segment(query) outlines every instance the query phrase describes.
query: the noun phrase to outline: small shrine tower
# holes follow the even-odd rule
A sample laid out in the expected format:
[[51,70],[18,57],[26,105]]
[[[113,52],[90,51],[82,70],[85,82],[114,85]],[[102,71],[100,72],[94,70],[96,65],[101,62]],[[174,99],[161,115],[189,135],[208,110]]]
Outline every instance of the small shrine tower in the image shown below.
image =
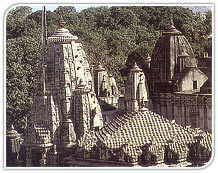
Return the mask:
[[126,109],[128,112],[137,111],[144,107],[147,107],[148,99],[148,90],[146,86],[147,82],[145,78],[145,76],[142,70],[142,69],[139,68],[136,63],[135,63],[131,70],[130,71],[128,78],[127,84],[125,92],[126,108]]
[[7,166],[18,166],[19,158],[19,154],[21,146],[21,144],[23,141],[20,134],[15,130],[13,125],[11,125],[11,126],[8,130],[7,128],[6,135],[6,149],[7,153],[6,157],[7,161]]

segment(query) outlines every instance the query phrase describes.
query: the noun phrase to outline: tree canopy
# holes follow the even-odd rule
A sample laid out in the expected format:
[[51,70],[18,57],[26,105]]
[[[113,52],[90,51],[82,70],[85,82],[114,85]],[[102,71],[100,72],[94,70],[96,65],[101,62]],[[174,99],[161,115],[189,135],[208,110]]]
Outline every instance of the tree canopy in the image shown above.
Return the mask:
[[[66,23],[66,27],[72,34],[77,35],[83,44],[91,65],[95,65],[99,62],[116,78],[119,87],[123,85],[123,81],[119,70],[124,67],[127,56],[135,52],[142,56],[147,56],[147,54],[151,54],[155,43],[159,37],[161,32],[169,22],[171,16],[173,17],[176,28],[184,34],[190,42],[195,52],[196,56],[201,56],[207,47],[206,37],[211,34],[212,24],[212,14],[210,10],[203,16],[199,13],[194,13],[189,9],[181,7],[170,7],[162,6],[152,7],[146,6],[110,7],[103,7],[89,8],[77,13],[75,7],[69,6],[59,6],[55,11],[47,11],[48,37],[57,29],[58,20],[62,16]],[[35,86],[34,83],[37,76],[37,69],[40,61],[41,43],[41,18],[42,10],[32,12],[31,7],[25,6],[20,6],[10,11],[7,16],[6,26],[7,34],[6,32],[7,74],[7,124],[17,122],[14,124],[21,133],[25,127],[26,117],[30,116],[30,112],[32,101],[32,95]]]

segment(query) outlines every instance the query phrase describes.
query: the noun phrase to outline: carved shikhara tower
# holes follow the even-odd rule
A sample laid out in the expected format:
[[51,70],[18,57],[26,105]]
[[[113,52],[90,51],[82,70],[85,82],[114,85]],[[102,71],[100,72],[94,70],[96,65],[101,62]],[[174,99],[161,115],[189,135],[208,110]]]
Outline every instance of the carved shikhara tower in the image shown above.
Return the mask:
[[128,112],[132,112],[137,111],[143,108],[147,107],[148,101],[148,91],[145,85],[145,76],[142,70],[142,69],[139,68],[136,63],[135,63],[130,72],[128,76],[128,84],[127,82],[125,93],[126,109]]
[[73,146],[86,132],[101,128],[103,125],[103,121],[100,107],[93,89],[93,82],[88,62],[84,51],[82,48],[82,44],[77,42],[77,37],[72,35],[68,30],[64,28],[64,22],[62,19],[59,24],[59,29],[50,37],[48,37],[48,52],[42,65],[41,70],[41,76],[37,86],[39,86],[34,98],[32,109],[32,115],[28,121],[28,129],[26,142],[27,146],[27,166],[47,165],[49,161],[49,165],[55,165],[57,158],[59,148],[68,148]]

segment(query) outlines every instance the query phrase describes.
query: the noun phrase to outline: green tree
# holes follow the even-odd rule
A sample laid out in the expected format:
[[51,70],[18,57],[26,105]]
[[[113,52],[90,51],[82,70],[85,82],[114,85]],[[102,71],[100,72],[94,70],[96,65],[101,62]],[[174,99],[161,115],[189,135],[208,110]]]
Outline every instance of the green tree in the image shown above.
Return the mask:
[[11,38],[20,37],[24,31],[25,30],[25,26],[24,24],[27,16],[32,13],[32,8],[27,6],[20,6],[13,9],[7,14],[6,24],[7,36],[6,34],[7,39]]
[[[196,56],[201,56],[203,52],[208,48],[207,36],[211,34],[212,12],[208,11],[205,18],[199,13],[194,13],[189,9],[181,7],[163,7],[159,6],[155,7],[143,6],[119,7],[93,7],[77,12],[75,8],[70,6],[60,6],[53,12],[47,11],[48,36],[52,35],[58,27],[58,22],[61,16],[65,20],[67,29],[73,34],[78,36],[80,41],[82,42],[90,64],[95,66],[100,62],[115,78],[120,88],[125,84],[119,70],[124,68],[128,57],[136,56],[143,60],[149,54],[151,55],[155,44],[160,35],[161,31],[164,30],[169,23],[171,17],[173,17],[175,27],[183,33],[190,42],[195,52]],[[32,96],[35,87],[34,83],[37,77],[38,66],[40,58],[41,46],[41,23],[42,9],[32,13],[32,8],[24,6],[13,9],[9,12],[6,19],[7,39],[6,51],[7,55],[7,120],[8,123],[14,122],[20,131],[24,130],[26,118],[30,115]]]
[[31,37],[23,37],[21,38],[11,39],[7,41],[7,67],[6,72],[7,81],[6,85],[7,89],[7,123],[13,123],[21,132],[25,128],[24,124],[19,122],[23,122],[30,115],[30,111],[32,100],[32,93],[34,93],[34,83],[37,77],[37,69],[40,56],[39,51],[40,53],[40,46],[38,41]]

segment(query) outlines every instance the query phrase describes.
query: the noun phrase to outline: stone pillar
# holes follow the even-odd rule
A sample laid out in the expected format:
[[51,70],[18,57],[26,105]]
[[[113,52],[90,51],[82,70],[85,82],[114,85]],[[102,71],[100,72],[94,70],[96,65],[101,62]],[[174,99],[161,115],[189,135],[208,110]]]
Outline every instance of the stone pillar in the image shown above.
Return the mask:
[[175,95],[172,95],[172,102],[171,107],[172,105],[172,111],[171,120],[174,120],[175,118]]
[[139,108],[137,100],[132,100],[131,103],[131,111],[138,111],[138,106]]
[[187,105],[186,113],[187,115],[187,123],[185,124],[190,125],[191,125],[190,112],[191,105]]
[[111,90],[113,96],[117,96],[119,94],[119,90],[118,90],[116,82],[113,76],[111,74],[107,76],[109,76],[109,81],[111,88],[112,92]]
[[182,113],[182,108],[183,106],[181,104],[181,98],[179,98],[178,111],[177,115],[175,116],[178,116],[178,124],[182,125],[182,119],[183,117],[182,118],[183,114],[182,116],[183,111]]
[[74,129],[73,122],[68,118],[66,119],[64,119],[62,123],[61,130],[61,144],[63,148],[69,148],[76,144],[76,134]]
[[185,105],[183,103],[181,106],[181,115],[180,113],[181,119],[181,125],[185,125],[185,107],[184,109]]
[[167,97],[164,99],[166,99],[164,103],[164,108],[165,116],[168,120],[169,119],[168,116],[169,116],[168,112],[168,108],[169,104],[168,106],[169,101]]
[[174,118],[177,123],[178,123],[179,119],[178,121],[178,109],[177,105],[175,105],[174,110]]
[[161,114],[161,105],[160,101],[161,100],[157,101],[157,113],[160,114]]
[[41,167],[45,167],[47,164],[47,154],[48,148],[42,148],[42,158],[40,160],[40,165]]
[[161,97],[160,101],[160,105],[159,103],[160,107],[160,115],[164,116],[165,117],[166,116],[163,111],[164,111],[163,106],[163,99]]
[[162,115],[166,118],[168,118],[167,106],[168,98],[167,100],[167,96],[165,93],[163,96],[162,94],[162,98],[161,109],[161,115]]
[[187,107],[186,102],[185,100],[184,107],[184,126],[188,125],[187,124]]
[[177,123],[177,124],[181,124],[181,116],[180,118],[181,114],[181,108],[180,101],[180,97],[176,97],[175,100],[175,104],[174,115],[175,117],[174,118]]
[[208,105],[207,107],[206,102],[203,108],[204,110],[204,130],[208,130],[207,115],[208,117],[207,113]]
[[172,120],[173,111],[172,108],[173,110],[172,104],[173,106],[173,102],[171,94],[169,96],[168,94],[167,108],[167,118],[170,120]]
[[151,111],[156,112],[156,100],[154,96],[152,96],[150,103],[150,107],[151,105],[150,109]]
[[[76,135],[78,141],[84,134],[93,129],[99,129],[103,127],[103,120],[100,107],[99,106],[97,98],[96,99],[95,94],[90,91],[90,89],[88,89],[83,86],[78,86],[74,92],[73,94],[72,101],[72,119]],[[97,125],[96,123],[97,121]]]
[[54,167],[59,166],[58,163],[58,154],[56,149],[56,145],[53,145],[53,148],[51,153],[50,151],[49,158],[49,166],[53,166]]
[[208,106],[207,109],[207,123],[208,131],[211,132],[212,132],[212,113],[211,106]]
[[27,167],[31,167],[32,165],[32,151],[30,146],[27,146],[26,149],[26,165]]
[[200,105],[199,108],[199,127],[202,129],[204,129],[204,109],[202,105]]
[[105,67],[104,69],[100,63],[95,70],[94,73],[94,83],[96,96],[99,97],[100,95],[100,91],[104,75],[105,75]]

